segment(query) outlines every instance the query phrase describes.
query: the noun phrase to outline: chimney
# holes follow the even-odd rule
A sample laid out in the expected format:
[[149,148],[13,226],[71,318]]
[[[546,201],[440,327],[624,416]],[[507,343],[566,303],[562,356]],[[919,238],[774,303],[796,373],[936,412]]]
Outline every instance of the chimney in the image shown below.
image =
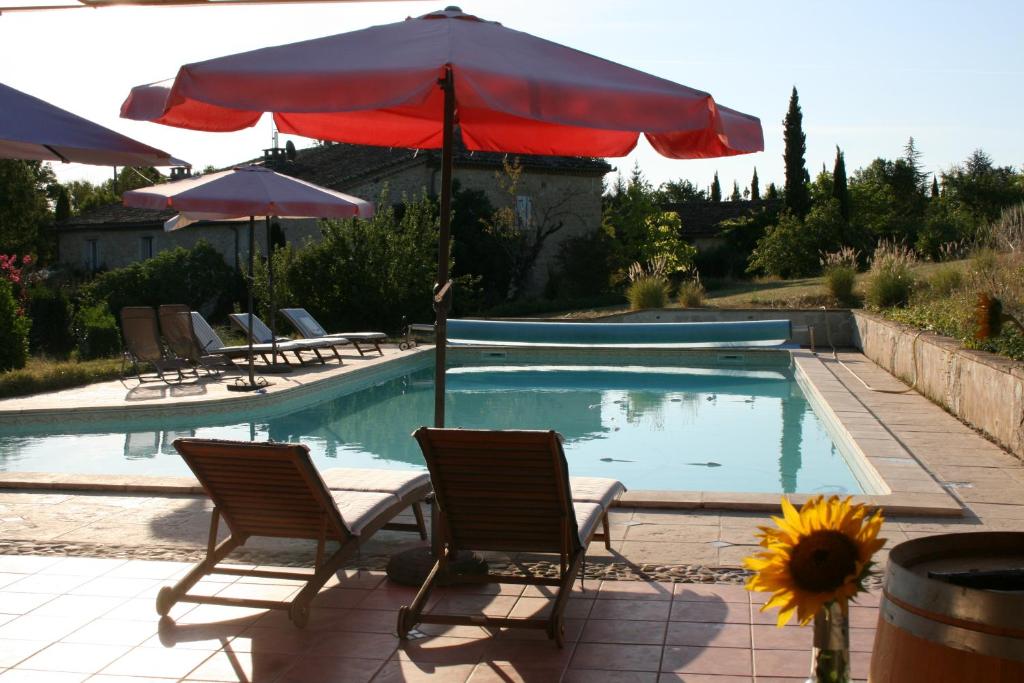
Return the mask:
[[176,166],[170,168],[170,180],[174,181],[177,180],[181,180],[192,176],[191,167],[181,166]]
[[276,146],[262,150],[264,153],[264,165],[269,168],[281,168],[287,161],[287,156],[285,148]]

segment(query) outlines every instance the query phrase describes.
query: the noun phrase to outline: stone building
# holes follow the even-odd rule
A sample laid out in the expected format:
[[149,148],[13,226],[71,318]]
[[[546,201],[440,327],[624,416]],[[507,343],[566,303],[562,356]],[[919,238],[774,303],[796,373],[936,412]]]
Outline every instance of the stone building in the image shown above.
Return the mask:
[[[513,194],[501,188],[497,175],[503,174],[503,162],[514,157],[496,153],[472,152],[456,148],[454,178],[461,188],[483,191],[495,207],[511,206],[526,230],[538,224],[561,224],[561,228],[547,239],[532,269],[528,289],[533,294],[542,289],[563,240],[597,230],[601,222],[601,202],[604,175],[613,169],[601,159],[518,155],[523,172]],[[92,270],[121,267],[175,247],[189,247],[202,238],[212,244],[230,265],[243,264],[248,254],[247,231],[245,222],[202,222],[174,232],[163,232],[163,223],[174,214],[112,205],[89,211],[56,225],[59,261]],[[298,150],[291,159],[283,148],[268,149],[258,162],[293,177],[373,201],[387,184],[391,201],[397,203],[405,196],[414,196],[424,191],[435,196],[440,188],[440,151],[330,144]],[[285,238],[293,245],[320,238],[316,220],[280,221]],[[257,230],[257,249],[265,254],[264,230]]]

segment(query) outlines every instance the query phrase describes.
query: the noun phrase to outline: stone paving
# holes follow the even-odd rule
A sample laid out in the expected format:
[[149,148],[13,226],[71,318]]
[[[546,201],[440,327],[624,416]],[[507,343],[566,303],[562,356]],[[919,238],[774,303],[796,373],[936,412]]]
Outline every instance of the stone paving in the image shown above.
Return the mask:
[[[347,571],[328,584],[314,602],[310,622],[305,630],[294,629],[282,611],[178,603],[162,621],[153,609],[156,591],[186,571],[183,563],[113,559],[0,556],[0,682],[45,681],[56,683],[155,683],[212,681],[266,683],[459,682],[698,683],[775,683],[803,681],[809,669],[811,628],[775,627],[772,614],[758,611],[764,597],[737,586],[614,581],[576,585],[566,611],[566,646],[562,650],[537,631],[459,626],[423,626],[424,636],[400,642],[393,634],[398,606],[409,603],[415,590],[391,585],[380,572]],[[440,589],[432,603],[445,611],[515,617],[540,615],[551,602],[542,588],[517,586],[484,586],[468,589]],[[293,582],[249,577],[220,577],[223,581],[205,580],[196,589],[221,596],[277,600],[286,599],[297,590]],[[851,661],[856,680],[866,677],[877,614],[877,595],[868,593],[851,611]]]

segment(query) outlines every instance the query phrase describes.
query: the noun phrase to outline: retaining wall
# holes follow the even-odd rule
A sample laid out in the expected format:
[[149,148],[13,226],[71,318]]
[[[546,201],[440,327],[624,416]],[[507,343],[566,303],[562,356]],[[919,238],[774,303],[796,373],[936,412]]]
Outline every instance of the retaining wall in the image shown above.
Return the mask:
[[967,423],[980,430],[1019,458],[1024,459],[1024,365],[995,354],[961,348],[955,339],[919,330],[862,311],[852,313],[853,343],[870,359]]

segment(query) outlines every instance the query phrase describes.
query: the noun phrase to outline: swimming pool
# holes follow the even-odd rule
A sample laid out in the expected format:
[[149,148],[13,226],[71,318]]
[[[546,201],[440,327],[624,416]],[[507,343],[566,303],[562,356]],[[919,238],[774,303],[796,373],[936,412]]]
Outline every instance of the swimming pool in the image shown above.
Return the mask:
[[[555,429],[563,434],[571,474],[616,477],[632,489],[756,492],[860,493],[870,488],[857,476],[856,458],[812,407],[784,351],[759,355],[756,362],[735,353],[695,359],[682,354],[624,358],[597,353],[561,355],[545,360],[543,356],[484,352],[456,355],[448,373],[447,413],[449,425],[466,427]],[[187,469],[169,444],[179,436],[306,442],[319,468],[340,466],[396,468],[424,467],[411,433],[418,426],[431,423],[433,403],[432,369],[425,360],[417,367],[398,368],[393,375],[361,388],[339,388],[328,395],[290,407],[272,406],[258,413],[136,421],[131,425],[94,423],[64,429],[6,428],[0,435],[0,470],[155,475],[187,475]]]

